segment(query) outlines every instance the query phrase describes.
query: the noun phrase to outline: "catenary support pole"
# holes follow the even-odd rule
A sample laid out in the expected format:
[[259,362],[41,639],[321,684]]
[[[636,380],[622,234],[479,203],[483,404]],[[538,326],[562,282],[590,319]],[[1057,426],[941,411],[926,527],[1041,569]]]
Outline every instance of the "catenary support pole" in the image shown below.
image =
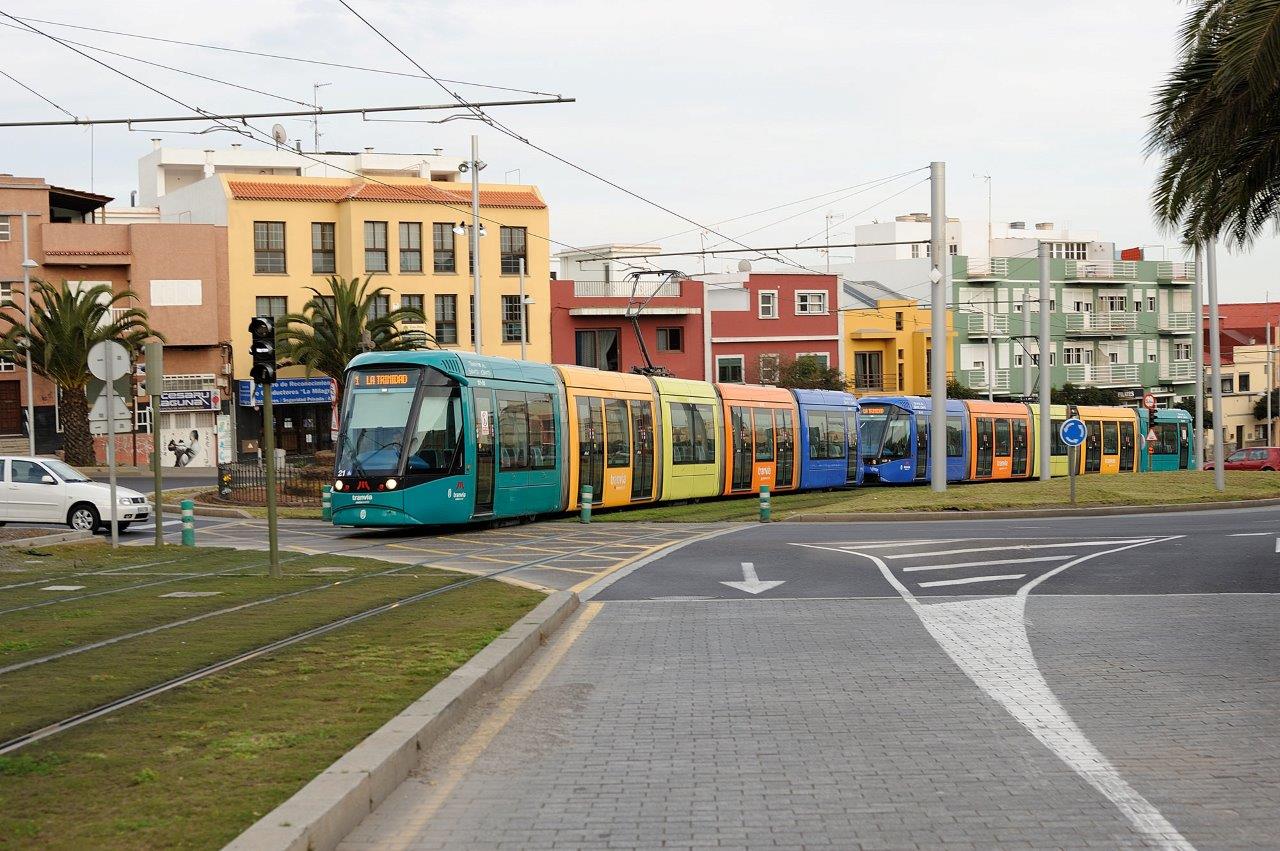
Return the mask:
[[520,323],[520,343],[521,361],[526,360],[527,354],[527,331],[528,327],[527,316],[527,305],[525,301],[525,260],[522,256],[519,260],[519,293],[518,297],[520,308],[519,315]]
[[263,443],[265,459],[266,499],[268,527],[269,562],[269,573],[272,578],[282,578],[278,549],[275,438],[271,383],[263,383]]
[[1225,490],[1224,451],[1223,443],[1224,437],[1223,422],[1221,368],[1217,279],[1216,256],[1216,243],[1210,242],[1205,245],[1209,316],[1209,335],[1212,403],[1213,457],[1215,489],[1221,492]]
[[118,501],[116,461],[116,438],[115,423],[116,403],[114,383],[117,378],[113,367],[115,362],[113,344],[108,344],[105,359],[105,384],[104,393],[106,405],[106,452],[109,476],[109,499],[110,505],[109,522],[110,542],[113,549],[119,546]]
[[472,217],[470,231],[470,244],[469,248],[473,275],[473,319],[474,347],[477,354],[483,354],[482,329],[483,325],[482,318],[483,311],[481,294],[480,234],[479,153],[478,135],[471,135],[471,158],[469,170],[471,177],[471,195]]
[[947,307],[951,268],[946,235],[945,182],[945,162],[932,162],[930,166],[931,200],[931,258],[933,269],[930,276],[932,282],[931,301],[931,350],[930,387],[931,402],[929,455],[931,467],[931,489],[936,492],[944,492],[947,486],[946,453],[946,378],[949,343],[947,335]]
[[1204,325],[1203,308],[1204,264],[1202,246],[1198,243],[1195,247],[1195,265],[1193,279],[1193,291],[1194,335],[1193,340],[1195,368],[1195,440],[1196,468],[1203,471],[1207,455],[1205,449],[1204,393]]
[[158,341],[146,343],[145,349],[146,387],[150,400],[152,447],[151,453],[154,497],[153,518],[155,525],[155,543],[157,547],[163,546],[164,542],[162,499],[162,481],[161,454],[159,444],[159,432],[163,379],[163,344]]
[[1031,319],[1029,310],[1030,294],[1029,290],[1024,290],[1021,298],[1023,327],[1019,343],[1022,350],[1023,366],[1022,371],[1024,399],[1029,400],[1033,394],[1031,365],[1025,342],[1029,337]]
[[[21,217],[23,261],[24,305],[24,328],[29,342],[31,327],[31,284],[30,275],[31,271],[29,247],[28,212],[22,211]],[[26,401],[28,440],[28,451],[30,456],[36,456],[34,408],[33,368],[30,357],[25,357]]]
[[1039,333],[1038,348],[1040,432],[1038,436],[1039,472],[1041,481],[1049,481],[1050,475],[1052,424],[1050,411],[1052,382],[1051,374],[1050,305],[1051,301],[1050,266],[1050,244],[1041,241],[1038,246],[1039,280]]
[[994,388],[997,374],[995,357],[994,326],[994,304],[991,304],[991,313],[984,317],[984,324],[986,328],[986,348],[987,356],[986,372],[987,398],[989,402],[994,402]]
[[1265,445],[1272,446],[1272,389],[1273,385],[1272,376],[1272,324],[1268,322],[1266,328],[1266,361],[1264,367],[1264,374],[1266,385],[1266,412],[1267,434]]

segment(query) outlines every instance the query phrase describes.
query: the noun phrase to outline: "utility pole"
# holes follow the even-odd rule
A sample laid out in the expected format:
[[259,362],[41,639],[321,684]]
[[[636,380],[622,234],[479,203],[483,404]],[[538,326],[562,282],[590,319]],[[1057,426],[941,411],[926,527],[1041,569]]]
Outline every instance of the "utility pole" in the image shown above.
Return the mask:
[[29,242],[28,212],[21,212],[21,222],[23,249],[24,319],[27,347],[25,363],[27,427],[28,431],[28,449],[30,457],[36,455],[35,433],[33,378],[33,369],[31,359],[30,335],[31,329],[31,286],[30,275],[35,263],[30,259]]
[[161,458],[159,443],[159,429],[163,380],[163,344],[157,341],[148,343],[145,348],[146,390],[150,398],[151,412],[151,431],[153,436],[152,461],[154,501],[155,544],[159,548],[164,544],[162,501],[162,481]]
[[262,383],[263,393],[263,443],[265,455],[265,466],[266,503],[268,523],[269,563],[269,573],[272,578],[282,578],[278,549],[277,511],[275,442],[272,397],[272,382]]
[[472,262],[474,308],[473,313],[473,328],[475,339],[474,347],[477,354],[483,354],[482,333],[482,316],[480,250],[480,211],[479,172],[485,166],[479,160],[478,135],[471,135],[471,159],[469,163],[469,169],[471,177],[472,215],[470,234],[470,254]]
[[990,312],[983,318],[986,329],[987,375],[986,374],[987,396],[989,402],[994,402],[994,388],[996,373],[994,336],[994,322],[996,305],[992,303],[990,307]]
[[519,297],[520,311],[519,315],[521,325],[520,329],[521,361],[526,360],[527,338],[527,305],[525,299],[525,258],[521,257],[519,261]]
[[932,268],[929,276],[932,284],[931,299],[931,350],[930,389],[931,401],[929,453],[931,468],[931,487],[934,492],[945,492],[947,487],[946,424],[946,371],[949,342],[947,338],[947,308],[951,269],[947,243],[945,197],[945,162],[935,161],[930,164],[931,202],[931,252]]
[[1029,311],[1030,295],[1029,290],[1024,289],[1022,295],[1022,308],[1023,326],[1020,340],[1023,350],[1023,392],[1024,398],[1029,399],[1033,393],[1031,377],[1031,368],[1030,359],[1026,351],[1025,340],[1030,337],[1030,315]]
[[1194,329],[1193,344],[1195,348],[1194,359],[1196,368],[1195,383],[1195,443],[1197,451],[1197,469],[1203,470],[1206,457],[1204,442],[1205,427],[1204,418],[1204,330],[1203,306],[1204,264],[1202,245],[1197,243],[1195,247],[1195,259],[1193,295]]
[[1272,446],[1272,389],[1273,385],[1272,372],[1273,355],[1272,350],[1272,324],[1268,321],[1266,331],[1266,362],[1265,367],[1266,389],[1266,408],[1267,430],[1266,446]]
[[[313,127],[313,150],[316,154],[320,152],[319,141],[322,135],[319,129],[319,118],[320,114],[318,110],[312,119]],[[328,82],[313,82],[313,104],[319,111],[319,92],[320,88],[332,85]]]
[[1051,376],[1050,305],[1051,301],[1050,268],[1050,245],[1042,240],[1038,245],[1039,285],[1039,336],[1038,347],[1040,432],[1038,436],[1039,448],[1039,472],[1041,481],[1048,481],[1050,476],[1052,424],[1050,408],[1051,400]]
[[1206,260],[1208,289],[1211,378],[1213,433],[1214,431],[1213,454],[1215,488],[1220,492],[1225,490],[1222,395],[1216,253],[1216,241],[1206,243],[1204,248]]

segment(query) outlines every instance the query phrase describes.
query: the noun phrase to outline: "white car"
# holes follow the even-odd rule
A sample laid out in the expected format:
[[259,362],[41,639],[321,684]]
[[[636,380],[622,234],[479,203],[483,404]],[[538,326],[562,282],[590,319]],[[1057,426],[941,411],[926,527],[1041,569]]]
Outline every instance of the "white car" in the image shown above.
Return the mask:
[[[110,485],[92,480],[58,459],[23,456],[0,456],[0,525],[9,522],[35,522],[64,523],[76,530],[91,532],[110,525]],[[146,521],[153,515],[153,507],[145,495],[129,488],[117,486],[117,526],[122,532],[133,522]]]

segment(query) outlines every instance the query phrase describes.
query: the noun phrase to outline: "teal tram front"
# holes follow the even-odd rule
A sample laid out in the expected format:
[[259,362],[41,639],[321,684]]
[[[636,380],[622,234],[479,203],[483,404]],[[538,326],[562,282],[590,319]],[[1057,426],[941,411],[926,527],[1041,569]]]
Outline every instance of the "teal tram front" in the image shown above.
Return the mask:
[[366,353],[353,358],[346,373],[332,499],[334,524],[377,527],[457,524],[507,517],[522,517],[562,510],[567,503],[567,476],[560,428],[564,403],[562,386],[552,366],[446,351]]

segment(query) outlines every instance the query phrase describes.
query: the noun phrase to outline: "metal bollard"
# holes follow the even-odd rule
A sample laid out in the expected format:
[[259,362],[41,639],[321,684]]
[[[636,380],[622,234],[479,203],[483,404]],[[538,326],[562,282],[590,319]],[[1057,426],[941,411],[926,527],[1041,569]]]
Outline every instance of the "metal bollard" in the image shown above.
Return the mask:
[[195,546],[194,503],[192,499],[185,499],[180,502],[182,518],[182,525],[181,542],[183,546]]
[[590,523],[591,515],[593,493],[593,489],[591,485],[583,485],[580,494],[580,522],[586,524]]
[[322,489],[322,520],[327,521],[332,521],[332,486],[325,485]]
[[766,485],[760,485],[759,504],[760,522],[769,522],[771,519],[771,503],[770,486]]

